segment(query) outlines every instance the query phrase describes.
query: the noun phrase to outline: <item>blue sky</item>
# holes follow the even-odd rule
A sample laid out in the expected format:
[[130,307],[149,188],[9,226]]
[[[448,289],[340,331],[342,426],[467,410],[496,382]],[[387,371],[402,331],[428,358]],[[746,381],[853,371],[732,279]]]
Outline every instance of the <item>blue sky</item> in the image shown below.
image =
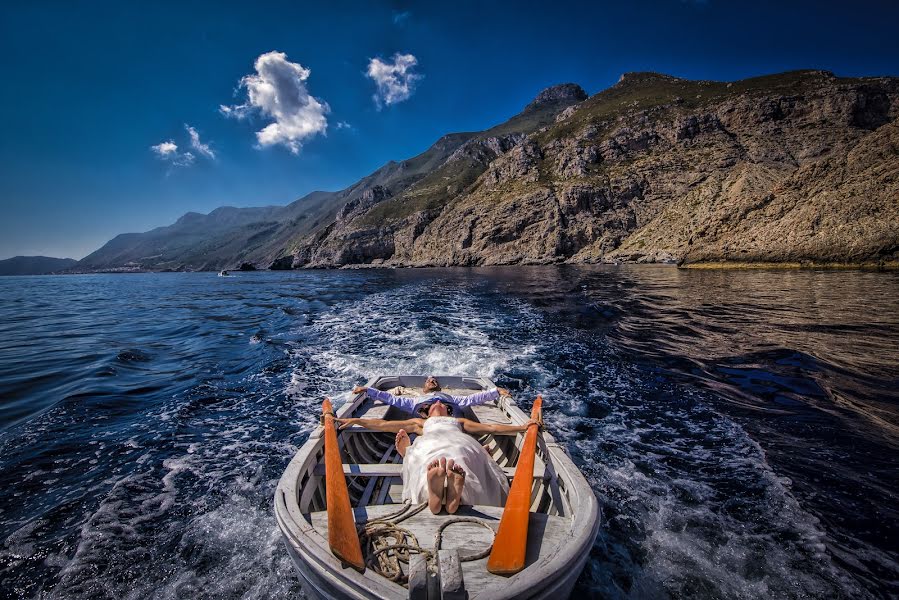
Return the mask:
[[[543,88],[560,82],[579,82],[591,95],[615,83],[622,71],[652,70],[689,78],[728,80],[798,68],[825,68],[841,75],[899,75],[899,2],[745,2],[661,0],[654,2],[378,2],[199,3],[50,2],[6,3],[0,10],[0,124],[0,259],[22,253],[81,258],[120,232],[143,231],[172,222],[187,211],[207,212],[219,206],[286,204],[314,190],[339,190],[392,159],[400,160],[421,152],[446,132],[484,129],[515,114]],[[267,95],[273,85],[313,97],[321,109],[281,114]],[[199,135],[199,145],[191,146],[188,125]],[[256,70],[257,59],[265,55],[264,74]]]

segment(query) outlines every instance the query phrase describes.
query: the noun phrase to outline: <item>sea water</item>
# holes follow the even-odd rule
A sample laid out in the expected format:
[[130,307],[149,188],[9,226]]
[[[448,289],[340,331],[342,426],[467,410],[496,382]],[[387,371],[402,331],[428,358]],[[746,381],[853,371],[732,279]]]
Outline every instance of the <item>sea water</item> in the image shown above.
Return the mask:
[[899,458],[899,275],[856,271],[681,271],[667,266],[474,268],[470,269],[259,272],[220,278],[214,273],[92,275],[0,278],[0,584],[5,598],[270,598],[303,597],[273,517],[273,492],[283,469],[316,425],[323,395],[344,402],[352,386],[378,374],[465,374],[491,377],[526,408],[542,392],[547,426],[586,476],[601,505],[602,525],[575,591],[576,597],[633,598],[884,598],[899,595]]

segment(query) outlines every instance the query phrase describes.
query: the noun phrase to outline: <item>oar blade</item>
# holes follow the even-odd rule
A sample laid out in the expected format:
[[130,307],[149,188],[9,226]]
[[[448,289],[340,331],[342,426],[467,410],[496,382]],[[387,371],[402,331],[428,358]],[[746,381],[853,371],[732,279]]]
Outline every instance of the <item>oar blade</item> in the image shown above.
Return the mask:
[[333,554],[342,561],[361,571],[364,570],[364,562],[351,506],[334,424],[332,406],[330,400],[326,398],[322,405],[324,427],[325,447],[326,508],[327,512],[329,545]]
[[[515,473],[490,556],[487,563],[487,568],[490,573],[501,575],[512,575],[522,570],[525,564],[529,518],[538,426],[531,425],[525,435]],[[542,407],[542,397],[538,396],[531,411],[531,418],[539,421]]]

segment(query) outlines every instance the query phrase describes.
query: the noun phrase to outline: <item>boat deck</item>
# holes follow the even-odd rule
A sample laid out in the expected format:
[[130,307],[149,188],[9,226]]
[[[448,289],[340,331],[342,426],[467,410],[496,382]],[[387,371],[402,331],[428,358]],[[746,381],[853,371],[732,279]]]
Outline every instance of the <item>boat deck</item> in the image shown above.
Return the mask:
[[[443,513],[435,515],[425,510],[401,522],[400,526],[407,529],[415,535],[421,547],[431,551],[435,551],[435,538],[438,527],[444,522],[455,517],[475,517],[487,523],[496,531],[502,514],[502,507],[474,505],[461,507],[455,515]],[[537,513],[529,513],[529,531],[526,555],[526,567],[550,558],[570,535],[571,519]],[[452,523],[444,530],[441,549],[456,549],[461,556],[474,554],[484,550],[493,542],[492,534],[483,527],[473,523]],[[461,563],[465,587],[475,598],[478,592],[488,591],[492,586],[505,584],[509,578],[489,573],[486,568],[487,557]],[[381,505],[353,509],[356,523],[373,520],[397,511],[397,506]],[[305,515],[313,526],[323,537],[327,538],[327,511],[320,511]]]

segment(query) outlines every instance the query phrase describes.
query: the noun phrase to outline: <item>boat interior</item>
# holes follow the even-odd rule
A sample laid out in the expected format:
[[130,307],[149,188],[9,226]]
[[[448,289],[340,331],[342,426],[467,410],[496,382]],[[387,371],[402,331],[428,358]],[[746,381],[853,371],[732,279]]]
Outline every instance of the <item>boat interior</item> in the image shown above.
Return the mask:
[[[402,459],[394,445],[394,434],[354,426],[338,431],[338,437],[349,494],[357,525],[393,515],[403,510],[402,491]],[[461,569],[468,589],[485,589],[502,583],[506,578],[486,572],[486,557],[471,559],[489,549],[502,512],[502,506],[462,506],[453,516],[443,512],[434,516],[426,509],[403,519],[400,526],[412,534],[416,545],[436,553],[437,535],[441,528],[440,549],[457,548],[462,562]],[[565,478],[557,474],[547,443],[553,443],[552,437],[544,433],[538,440],[532,489],[526,567],[548,557],[569,536],[571,507],[566,490]],[[327,522],[323,448],[321,443],[300,474],[297,487],[299,508],[306,522],[323,535],[327,536]],[[510,481],[514,475],[523,434],[489,434],[478,438],[494,461],[502,468]],[[513,402],[501,397],[498,402],[463,408],[463,417],[485,423],[525,423],[528,417]],[[404,420],[414,415],[361,396],[338,412],[339,416]],[[423,377],[382,377],[374,385],[395,395],[413,396],[422,394]],[[465,396],[485,389],[487,381],[481,379],[441,377],[442,391],[454,396]],[[403,571],[396,583],[404,584],[408,574],[409,563],[401,560],[400,567]],[[363,548],[363,552],[370,553],[375,548]],[[445,526],[448,519],[453,519],[452,526]]]

